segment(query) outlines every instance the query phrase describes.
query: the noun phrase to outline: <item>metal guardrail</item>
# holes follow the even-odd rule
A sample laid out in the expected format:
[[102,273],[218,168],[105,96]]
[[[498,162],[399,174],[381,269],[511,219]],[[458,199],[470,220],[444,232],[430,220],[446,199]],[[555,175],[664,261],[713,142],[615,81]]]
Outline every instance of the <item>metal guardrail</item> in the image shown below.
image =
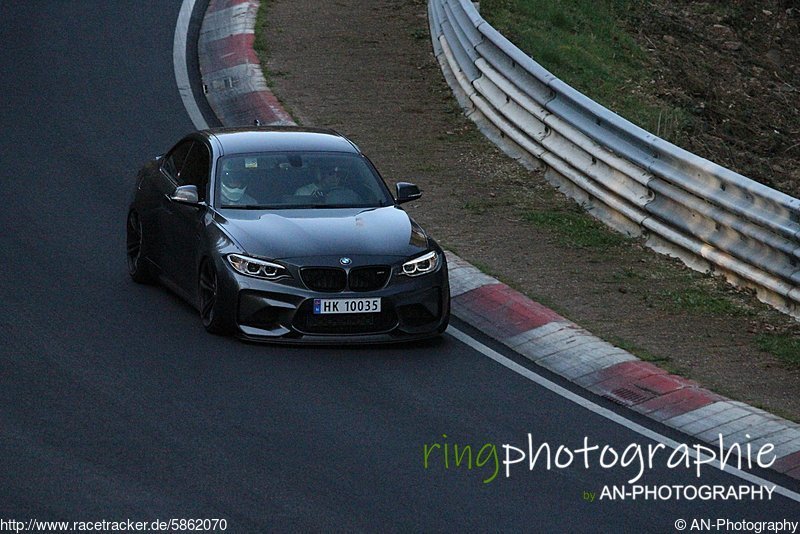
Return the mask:
[[545,167],[545,178],[586,207],[591,214],[618,230],[632,236],[646,236],[646,244],[657,251],[676,256],[693,269],[724,275],[732,284],[754,289],[759,299],[800,319],[800,200],[770,188],[684,150],[628,122],[561,81],[511,43],[483,19],[469,0],[429,0],[428,9],[434,51],[446,78],[460,104],[480,129],[509,155],[529,167]]

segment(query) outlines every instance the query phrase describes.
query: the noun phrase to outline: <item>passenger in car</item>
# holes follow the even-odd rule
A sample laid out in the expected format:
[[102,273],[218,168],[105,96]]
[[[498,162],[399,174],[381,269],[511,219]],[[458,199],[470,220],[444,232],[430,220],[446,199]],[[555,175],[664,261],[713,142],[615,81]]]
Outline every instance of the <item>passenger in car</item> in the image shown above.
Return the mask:
[[362,201],[359,195],[347,186],[348,171],[343,167],[331,165],[324,165],[317,169],[316,180],[299,188],[295,191],[295,195],[302,196],[309,196],[320,199],[324,199],[326,204],[356,204]]

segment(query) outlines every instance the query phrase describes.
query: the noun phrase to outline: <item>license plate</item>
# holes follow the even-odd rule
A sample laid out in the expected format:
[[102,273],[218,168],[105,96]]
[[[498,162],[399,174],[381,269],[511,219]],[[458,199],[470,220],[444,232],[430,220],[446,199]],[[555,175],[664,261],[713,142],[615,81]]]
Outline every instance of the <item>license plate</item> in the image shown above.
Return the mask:
[[314,299],[314,314],[337,314],[360,313],[379,313],[381,310],[381,298],[356,298],[352,299]]

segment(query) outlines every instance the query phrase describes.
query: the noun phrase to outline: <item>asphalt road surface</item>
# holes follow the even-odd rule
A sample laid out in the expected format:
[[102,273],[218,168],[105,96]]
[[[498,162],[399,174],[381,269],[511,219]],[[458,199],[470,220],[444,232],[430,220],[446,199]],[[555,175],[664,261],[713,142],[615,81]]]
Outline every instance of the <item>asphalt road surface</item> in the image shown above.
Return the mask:
[[[629,443],[649,444],[648,439],[544,389],[448,335],[437,341],[408,346],[369,348],[299,348],[253,345],[205,334],[196,311],[162,288],[137,286],[128,279],[125,263],[124,221],[134,173],[143,162],[163,152],[192,126],[176,89],[171,50],[180,2],[15,2],[0,0],[0,118],[0,166],[0,519],[48,519],[73,521],[225,518],[230,532],[299,529],[498,529],[564,531],[673,531],[676,519],[800,520],[798,502],[774,493],[770,500],[599,500],[604,485],[621,485],[636,474],[636,466],[602,469],[595,456],[586,470],[579,459],[563,470],[515,464],[508,479],[501,464],[495,479],[492,445],[502,463],[505,443],[525,449],[529,432],[534,442],[580,448],[584,439],[622,451]],[[749,482],[706,466],[699,479],[692,470],[667,467],[664,453],[637,483],[736,487]],[[453,465],[434,444],[487,446],[471,470]],[[760,473],[791,489],[791,481]],[[424,468],[424,445],[432,451]]]

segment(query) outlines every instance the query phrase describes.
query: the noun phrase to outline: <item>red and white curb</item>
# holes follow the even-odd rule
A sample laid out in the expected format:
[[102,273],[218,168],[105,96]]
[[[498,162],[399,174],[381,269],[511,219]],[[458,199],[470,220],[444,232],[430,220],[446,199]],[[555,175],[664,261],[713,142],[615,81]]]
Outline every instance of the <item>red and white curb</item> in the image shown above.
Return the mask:
[[[459,318],[539,365],[595,393],[650,417],[699,440],[717,445],[720,434],[726,444],[750,444],[756,449],[767,442],[773,444],[777,459],[771,468],[800,480],[800,425],[740,402],[733,401],[701,387],[696,382],[671,374],[597,337],[551,310],[482,272],[453,253],[447,252],[453,312]],[[203,22],[198,46],[202,74],[209,102],[225,126],[251,125],[256,117],[264,124],[295,124],[266,86],[257,56],[252,49],[258,0],[211,0]]]
[[217,117],[227,126],[252,125],[257,118],[263,125],[273,124],[294,125],[294,121],[278,102],[266,84],[257,55],[253,49],[256,16],[259,4],[257,0],[211,0],[206,11],[198,40],[198,51],[201,75],[206,96]]
[[751,443],[754,450],[767,443],[774,445],[774,453],[777,459],[772,468],[800,480],[800,425],[743,403],[730,400],[701,387],[695,382],[672,374],[600,339],[549,309],[482,272],[452,253],[447,252],[451,285],[452,309],[456,316],[541,366],[595,393],[650,417],[701,441],[717,445],[721,434],[726,445]]

